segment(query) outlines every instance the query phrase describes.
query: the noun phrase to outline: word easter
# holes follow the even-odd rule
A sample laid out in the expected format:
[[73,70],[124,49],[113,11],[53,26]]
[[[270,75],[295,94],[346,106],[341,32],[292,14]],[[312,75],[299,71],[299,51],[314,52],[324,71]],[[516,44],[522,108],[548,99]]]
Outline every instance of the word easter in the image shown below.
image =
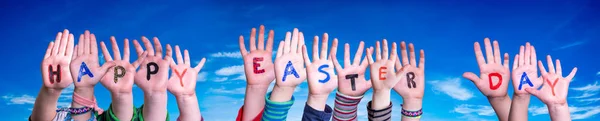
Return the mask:
[[384,66],[385,67],[380,67],[379,70],[379,79],[382,80],[386,80],[385,74],[388,73],[384,71],[388,68]]
[[288,61],[288,62],[284,71],[285,71],[283,76],[282,81],[285,82],[287,74],[288,75],[293,74],[295,78],[300,78],[299,74],[298,74],[293,66],[291,61]]
[[522,90],[523,81],[524,82],[525,82],[531,87],[533,87],[533,84],[532,83],[525,72],[524,71],[521,77],[521,80],[519,85],[518,90]]
[[[148,81],[149,81],[151,76],[149,75],[153,74],[157,74],[159,69],[159,68],[158,64],[154,62],[151,62],[147,64],[147,76],[146,76]],[[151,66],[155,67],[154,68],[154,70],[151,70]]]
[[329,65],[321,65],[318,69],[318,70],[320,73],[324,73],[326,76],[326,78],[322,80],[319,80],[320,83],[325,83],[329,81],[330,80],[330,76],[329,73],[323,70],[325,68],[329,68]]
[[79,75],[78,73],[78,78],[77,82],[80,82],[81,81],[81,77],[85,75],[87,75],[91,78],[95,77],[94,76],[87,66],[85,62],[82,62],[80,66]]
[[125,68],[122,66],[117,66],[115,67],[114,68],[114,83],[117,83],[118,82],[118,78],[121,78],[125,76],[126,72]]
[[[490,89],[495,90],[499,88],[502,83],[502,75],[501,75],[498,73],[490,73],[488,76],[489,81]],[[492,77],[497,77],[499,81],[498,82],[496,85],[491,84],[493,83],[492,81]]]
[[53,67],[54,66],[50,65],[48,67],[49,76],[48,77],[50,81],[51,85],[52,84],[56,81],[58,83],[62,82],[61,81],[61,69],[60,71],[61,66],[59,65],[57,65],[57,67],[56,71],[53,71]]
[[350,74],[345,76],[346,79],[350,79],[351,81],[351,83],[352,91],[356,91],[355,82],[355,78],[358,78],[358,74]]
[[263,57],[256,57],[254,58],[253,59],[253,72],[256,74],[264,73],[265,71],[264,69],[260,69],[259,71],[258,67],[260,67],[260,64],[257,62],[263,61]]
[[187,70],[188,69],[183,69],[185,70],[181,73],[180,73],[175,69],[173,69],[173,73],[174,71],[175,73],[179,78],[181,86],[183,87],[184,85],[182,81],[182,79],[185,74]]
[[[409,88],[416,88],[416,82],[414,81],[415,75],[413,72],[409,72],[406,74],[407,80],[407,85]],[[412,83],[412,87],[411,86]]]

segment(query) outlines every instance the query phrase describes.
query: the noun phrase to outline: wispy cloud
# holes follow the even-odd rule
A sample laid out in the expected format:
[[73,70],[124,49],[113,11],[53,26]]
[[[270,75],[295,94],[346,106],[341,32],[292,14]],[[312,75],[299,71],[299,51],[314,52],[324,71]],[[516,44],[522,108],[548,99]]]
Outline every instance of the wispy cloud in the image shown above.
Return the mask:
[[543,106],[530,106],[528,109],[529,112],[532,113],[533,116],[544,114],[548,114],[547,106],[545,105]]
[[478,115],[485,116],[491,116],[495,115],[495,111],[490,106],[478,105],[476,105],[462,104],[454,108],[453,112],[464,114],[467,114],[474,113]]
[[569,48],[584,44],[585,43],[587,42],[585,41],[577,41],[572,43],[570,43],[559,47],[552,49],[556,51],[556,50],[560,50]]
[[210,55],[210,57],[219,58],[242,58],[242,56],[240,52],[216,52],[218,53],[214,53]]
[[18,104],[34,104],[36,98],[32,96],[25,94],[20,96],[8,95],[2,96],[3,99],[8,101],[7,104],[7,105]]
[[569,98],[574,98],[579,99],[576,101],[583,102],[592,102],[600,100],[598,98],[591,98],[597,95],[600,91],[600,85],[597,80],[594,84],[589,84],[585,86],[579,87],[574,87],[570,89],[577,91],[582,92],[582,94],[578,96],[571,97]]
[[429,81],[429,85],[430,83],[433,87],[433,90],[437,93],[442,92],[440,93],[444,93],[453,98],[459,100],[467,100],[473,97],[474,97],[473,93],[467,89],[461,86],[460,78],[450,78],[444,81],[440,80]]
[[[600,106],[585,106],[581,107],[573,106],[569,106],[569,111],[573,120],[584,119],[586,119],[595,116],[596,114],[600,114]],[[530,113],[534,116],[538,115],[547,114],[549,113],[546,105],[542,106],[532,106],[528,109]]]
[[226,77],[217,77],[212,80],[215,82],[221,82],[226,81],[229,79]]
[[243,65],[234,65],[236,66],[231,66],[222,68],[216,71],[215,74],[218,75],[223,76],[227,76],[239,74],[243,74],[244,73],[244,69]]
[[208,73],[206,72],[200,72],[197,77],[197,81],[199,82],[203,82],[207,80],[207,77]]
[[593,84],[589,84],[585,86],[581,87],[577,87],[571,88],[571,89],[579,91],[600,91],[600,84],[599,86],[598,81],[597,81]]
[[244,94],[245,92],[245,87],[232,89],[228,89],[223,86],[219,87],[221,88],[208,88],[210,89],[206,92],[209,93],[226,94]]

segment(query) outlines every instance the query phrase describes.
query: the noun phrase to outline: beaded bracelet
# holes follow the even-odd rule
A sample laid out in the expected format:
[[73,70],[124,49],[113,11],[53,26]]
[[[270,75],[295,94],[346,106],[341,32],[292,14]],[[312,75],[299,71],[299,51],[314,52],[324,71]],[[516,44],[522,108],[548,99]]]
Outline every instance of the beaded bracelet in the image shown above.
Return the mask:
[[420,109],[416,111],[410,111],[406,110],[403,108],[402,107],[402,111],[401,111],[403,116],[411,118],[420,118],[422,114],[423,114],[422,109]]
[[87,107],[83,107],[79,108],[63,108],[55,110],[58,112],[65,111],[66,111],[70,113],[72,115],[77,115],[86,113],[92,110],[93,110],[93,108]]

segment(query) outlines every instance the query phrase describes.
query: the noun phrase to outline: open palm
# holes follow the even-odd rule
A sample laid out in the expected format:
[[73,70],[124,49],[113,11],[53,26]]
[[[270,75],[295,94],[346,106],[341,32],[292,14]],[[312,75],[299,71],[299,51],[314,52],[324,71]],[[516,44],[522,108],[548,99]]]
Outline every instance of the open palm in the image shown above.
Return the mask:
[[563,77],[562,73],[562,69],[561,65],[560,60],[556,59],[556,68],[554,67],[551,56],[548,54],[547,59],[549,71],[546,71],[541,61],[538,61],[538,65],[541,73],[544,80],[544,85],[541,90],[537,90],[534,88],[527,88],[526,91],[531,94],[539,98],[543,102],[548,105],[559,104],[566,104],[566,99],[568,92],[568,88],[571,81],[575,75],[577,71],[577,69],[575,66],[567,77]]
[[[295,28],[293,31],[293,35],[289,32],[286,33],[285,42],[280,42],[275,62],[276,78],[277,82],[275,83],[279,86],[290,87],[294,87],[303,82],[306,78],[306,72],[304,66],[302,52],[301,48],[304,44],[304,38],[302,33]],[[286,72],[290,72],[287,75]],[[296,69],[294,70],[291,69]]]
[[464,72],[463,77],[468,79],[472,81],[485,96],[492,97],[499,97],[507,95],[508,80],[510,79],[510,73],[508,67],[508,53],[504,53],[504,63],[503,65],[500,56],[501,55],[499,45],[497,41],[493,41],[494,48],[492,53],[492,46],[489,38],[485,38],[485,44],[487,63],[484,59],[479,43],[475,41],[474,47],[475,53],[480,70],[480,75],[479,77],[472,72]]
[[[528,43],[527,42],[525,46],[520,46],[520,53],[516,55],[515,56],[513,64],[512,79],[514,89],[516,94],[528,94],[525,90],[525,88],[536,88],[536,89],[542,85],[543,84],[543,80],[539,77],[538,78],[537,67],[537,63],[536,65],[537,60],[535,48]],[[528,83],[526,79],[530,79]]]
[[240,35],[239,39],[240,51],[244,61],[244,68],[247,81],[248,85],[269,85],[275,78],[274,67],[272,60],[272,51],[274,35],[274,30],[269,30],[266,48],[265,50],[264,35],[265,27],[261,24],[258,36],[258,49],[255,42],[256,38],[256,29],[253,28],[250,35],[250,53],[246,50],[244,42],[244,37]]
[[75,53],[72,58],[70,66],[71,71],[73,80],[75,80],[74,84],[76,87],[80,87],[93,88],[106,73],[108,69],[114,66],[115,64],[111,62],[107,62],[102,66],[99,65],[98,56],[98,49],[96,40],[95,35],[90,33],[89,31],[85,31],[85,33],[81,35],[78,43],[75,47]]
[[[333,62],[327,59],[328,54],[327,53],[328,39],[328,35],[326,32],[323,36],[322,47],[320,53],[320,57],[319,55],[318,42],[319,44],[318,36],[314,36],[313,47],[313,63],[309,58],[306,46],[302,46],[303,53],[304,57],[304,61],[307,66],[306,69],[308,77],[309,91],[310,95],[327,95],[337,87],[338,81],[334,72]],[[330,74],[328,75],[324,73]]]
[[168,86],[168,91],[172,93],[173,95],[177,96],[190,95],[194,95],[196,91],[195,89],[196,85],[197,76],[204,64],[206,60],[204,57],[194,68],[191,67],[191,63],[188,50],[184,50],[184,56],[182,59],[182,55],[179,46],[176,45],[175,48],[177,60],[177,64],[173,61],[171,61],[171,68],[173,71],[171,78],[169,79]]
[[[72,34],[69,34],[69,31],[65,29],[62,33],[60,32],[58,33],[54,42],[50,42],[47,49],[43,60],[41,66],[41,70],[43,79],[43,83],[46,88],[50,89],[54,89],[61,90],[69,86],[73,82],[73,78],[71,78],[71,73],[69,67],[73,53],[74,45],[74,38]],[[54,72],[60,72],[58,73],[52,73]]]
[[132,63],[130,63],[130,54],[129,43],[128,39],[124,39],[124,52],[122,57],[117,43],[114,37],[111,37],[112,50],[114,54],[114,61],[104,42],[101,42],[101,46],[103,55],[106,62],[111,62],[116,65],[108,70],[108,71],[100,81],[101,84],[106,88],[113,94],[117,94],[121,93],[126,94],[130,94],[132,91],[136,70],[139,66],[141,62],[147,54],[147,52],[143,53],[142,56]]
[[[394,65],[397,58],[397,46],[395,42],[392,45],[392,52],[390,57],[388,47],[387,40],[383,39],[383,50],[380,49],[380,44],[377,40],[376,49],[376,56],[375,61],[371,56],[373,52],[373,48],[372,47],[367,50],[367,56],[371,69],[371,78],[374,91],[375,90],[386,90],[388,91],[396,85],[398,81],[400,81],[403,77],[401,76],[406,74],[406,68],[410,68],[410,66],[405,66],[397,72],[394,69]],[[384,73],[386,74],[381,74]]]
[[[331,57],[334,63],[335,68],[338,75],[338,91],[344,95],[355,96],[362,96],[367,90],[371,88],[372,84],[365,79],[365,72],[368,65],[366,58],[363,58],[362,63],[361,60],[363,54],[364,46],[364,42],[361,41],[357,50],[355,54],[353,62],[351,64],[350,57],[350,45],[346,43],[344,53],[344,67],[342,67],[337,59],[337,52],[338,40],[334,39],[332,46],[331,53]],[[352,78],[355,78],[353,83]],[[351,77],[356,75],[356,77]]]
[[[395,91],[399,94],[404,98],[413,98],[422,99],[424,95],[425,83],[424,85],[425,76],[424,71],[425,59],[425,55],[424,50],[420,50],[420,56],[418,67],[417,66],[416,57],[414,49],[414,46],[411,42],[408,47],[410,54],[408,57],[407,48],[404,40],[401,44],[401,50],[402,62],[401,64],[400,59],[396,59],[396,70],[398,73],[403,66],[411,66],[407,69],[407,73],[405,78],[400,79],[400,81],[393,87]],[[403,76],[405,75],[400,75]]]
[[[167,91],[168,71],[169,71],[170,61],[171,55],[172,53],[170,45],[167,45],[165,57],[162,57],[162,47],[159,40],[155,37],[153,38],[154,42],[154,48],[146,37],[142,37],[142,40],[146,48],[147,56],[142,60],[140,69],[137,72],[134,78],[134,83],[140,87],[144,92],[144,94],[149,95],[153,94],[153,92],[161,93]],[[138,41],[134,39],[134,44],[139,57],[145,52],[144,51]],[[156,67],[151,65],[155,65],[152,63],[156,63]],[[150,72],[156,72],[154,73],[148,73]],[[154,49],[155,46],[156,52]]]

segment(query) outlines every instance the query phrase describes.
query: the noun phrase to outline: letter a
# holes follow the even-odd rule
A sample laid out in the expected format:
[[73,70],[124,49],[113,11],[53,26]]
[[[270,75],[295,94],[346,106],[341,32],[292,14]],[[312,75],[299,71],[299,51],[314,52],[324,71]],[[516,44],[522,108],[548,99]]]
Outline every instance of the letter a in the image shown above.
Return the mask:
[[[498,73],[490,73],[488,76],[489,81],[490,89],[495,90],[499,88],[502,83],[502,76]],[[492,77],[497,77],[499,81],[498,82],[496,85],[493,85]]]
[[114,68],[114,83],[117,83],[118,82],[118,78],[121,78],[125,76],[126,72],[125,68],[122,66],[117,66],[115,67]]
[[256,57],[254,58],[253,59],[253,72],[256,74],[264,73],[266,71],[263,69],[258,69],[259,66],[260,68],[260,63],[257,62],[263,61],[263,57]]
[[358,78],[358,74],[350,74],[345,76],[346,79],[350,79],[351,81],[351,86],[353,91],[357,90],[356,89],[355,84],[355,78]]
[[386,71],[387,67],[380,67],[379,70],[379,79],[382,80],[386,80],[386,77],[385,76],[387,72]]
[[[147,76],[146,76],[148,81],[149,81],[151,76],[149,75],[158,73],[159,68],[158,64],[154,62],[151,62],[147,64]],[[150,70],[152,69],[149,67],[153,66],[154,68],[154,70]]]
[[77,82],[80,82],[81,81],[81,77],[85,75],[87,75],[91,78],[95,77],[94,76],[85,63],[86,62],[82,62],[82,64],[80,66],[79,75],[78,73],[78,78]]
[[291,62],[292,61],[288,61],[288,62],[284,71],[286,72],[284,74],[282,80],[284,83],[286,79],[287,74],[288,75],[292,74],[296,77],[294,78],[300,78],[299,74],[296,71]]
[[520,82],[518,89],[519,90],[523,89],[522,88],[523,82],[525,82],[531,87],[533,87],[533,84],[532,83],[525,72],[523,72]]
[[49,75],[48,77],[50,81],[51,85],[52,84],[56,81],[58,83],[62,82],[61,81],[61,74],[60,65],[57,65],[57,67],[56,71],[53,71],[53,69],[52,65],[50,65],[48,67],[48,71]]
[[330,66],[328,65],[321,65],[318,69],[318,70],[320,73],[324,73],[326,76],[326,78],[322,80],[319,80],[320,83],[325,83],[329,81],[330,80],[330,76],[329,73],[323,70],[324,68],[328,68]]

